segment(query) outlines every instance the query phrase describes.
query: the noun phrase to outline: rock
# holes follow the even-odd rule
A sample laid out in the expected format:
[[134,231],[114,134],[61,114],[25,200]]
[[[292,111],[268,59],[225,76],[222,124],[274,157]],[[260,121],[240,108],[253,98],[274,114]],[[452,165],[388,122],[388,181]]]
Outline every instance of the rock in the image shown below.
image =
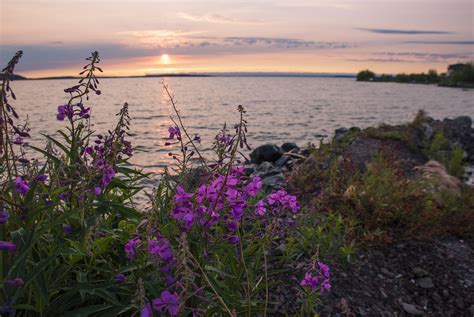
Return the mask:
[[346,135],[349,130],[347,128],[341,127],[343,128],[339,128],[335,130],[335,134],[334,139],[338,141],[340,140]]
[[468,116],[460,116],[453,119],[453,120],[456,125],[462,126],[467,128],[471,128],[472,124],[472,119]]
[[426,271],[418,267],[415,267],[412,271],[415,276],[419,278],[425,277],[429,275],[430,274]]
[[299,151],[300,149],[296,143],[292,142],[287,142],[283,144],[282,143],[281,149],[285,152],[289,152],[293,150]]
[[434,284],[431,278],[427,277],[423,277],[416,280],[417,285],[421,287],[426,289],[429,288],[433,288],[434,286]]
[[285,179],[283,174],[281,173],[268,177],[264,178],[262,181],[262,185],[264,190],[268,192],[272,190],[273,189],[280,187],[280,186],[284,181]]
[[275,166],[280,168],[286,165],[291,158],[288,156],[284,155],[278,159],[275,163]]
[[470,314],[474,316],[474,304],[470,306],[468,311],[469,311]]
[[263,163],[259,165],[256,169],[256,171],[257,171],[264,174],[269,172],[270,170],[274,169],[274,167],[272,163],[268,162],[263,162]]
[[403,302],[402,305],[403,308],[407,313],[415,315],[422,315],[425,313],[421,310],[415,305]]
[[246,176],[250,176],[251,174],[255,172],[255,168],[252,166],[248,166],[244,168],[244,172]]
[[263,162],[274,162],[278,160],[283,154],[283,152],[281,148],[274,144],[267,144],[260,146],[253,150],[250,154],[251,161],[254,163],[259,164]]
[[444,298],[448,298],[449,296],[449,291],[447,289],[443,289],[442,291],[442,295]]

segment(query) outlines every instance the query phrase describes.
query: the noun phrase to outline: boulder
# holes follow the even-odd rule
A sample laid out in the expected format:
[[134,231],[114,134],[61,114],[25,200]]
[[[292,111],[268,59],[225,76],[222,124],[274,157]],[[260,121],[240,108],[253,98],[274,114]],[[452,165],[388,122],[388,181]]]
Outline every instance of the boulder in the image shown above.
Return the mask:
[[293,150],[299,151],[300,149],[296,143],[292,142],[287,142],[283,144],[282,143],[281,149],[285,152],[289,152]]
[[281,148],[274,144],[266,144],[261,146],[260,146],[255,149],[250,153],[250,157],[252,162],[257,164],[261,164],[263,162],[274,162],[278,160],[283,154],[283,150]]

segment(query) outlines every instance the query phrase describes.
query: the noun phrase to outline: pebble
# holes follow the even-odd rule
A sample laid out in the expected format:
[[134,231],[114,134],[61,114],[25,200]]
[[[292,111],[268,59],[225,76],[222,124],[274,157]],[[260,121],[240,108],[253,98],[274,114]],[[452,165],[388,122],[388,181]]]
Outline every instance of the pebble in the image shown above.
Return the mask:
[[415,305],[403,302],[402,305],[403,308],[407,313],[415,315],[422,315],[425,313],[416,307],[418,306]]
[[427,277],[423,277],[425,278],[420,278],[416,280],[417,285],[421,287],[426,289],[429,288],[433,288],[435,286],[431,278]]

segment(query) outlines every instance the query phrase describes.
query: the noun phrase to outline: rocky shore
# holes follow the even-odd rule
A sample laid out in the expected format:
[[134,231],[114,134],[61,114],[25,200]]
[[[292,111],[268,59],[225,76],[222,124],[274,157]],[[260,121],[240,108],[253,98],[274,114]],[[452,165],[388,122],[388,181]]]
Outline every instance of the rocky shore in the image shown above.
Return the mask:
[[[334,259],[329,261],[332,266],[332,291],[322,298],[321,316],[474,316],[474,241],[472,233],[447,233],[422,236],[406,234],[394,235],[382,243],[358,243],[357,252],[349,262]],[[262,178],[265,190],[269,191],[282,187],[292,187],[291,178],[302,178],[309,168],[327,170],[336,162],[342,165],[349,162],[355,173],[364,173],[378,154],[384,151],[390,154],[391,159],[404,178],[413,183],[430,182],[429,191],[452,191],[455,198],[462,191],[468,191],[468,196],[473,193],[474,135],[471,118],[466,116],[453,119],[435,120],[420,112],[411,124],[393,126],[383,125],[363,130],[357,127],[337,129],[326,156],[315,154],[315,149],[302,149],[295,143],[290,142],[281,145],[267,144],[258,147],[250,154],[251,162],[245,166],[248,176],[258,176]],[[295,297],[294,290],[278,286],[274,290],[275,310],[292,311],[292,301]],[[316,209],[324,219],[323,203],[313,204],[328,193],[318,189],[303,196],[303,210]],[[286,243],[284,239],[275,243],[273,254],[285,254]],[[282,268],[290,272],[301,272],[304,265],[287,263]],[[474,204],[461,205],[469,219],[474,219]],[[322,178],[309,180],[314,183],[325,182]],[[343,195],[347,195],[348,189],[342,188]]]

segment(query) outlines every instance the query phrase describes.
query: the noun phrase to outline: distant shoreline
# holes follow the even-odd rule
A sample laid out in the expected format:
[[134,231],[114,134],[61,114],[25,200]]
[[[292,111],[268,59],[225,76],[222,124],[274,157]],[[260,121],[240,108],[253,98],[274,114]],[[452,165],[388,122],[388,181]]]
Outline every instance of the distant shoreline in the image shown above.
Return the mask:
[[[102,79],[108,79],[131,78],[153,78],[176,77],[266,77],[299,78],[356,78],[356,74],[320,73],[297,73],[263,72],[230,72],[228,73],[199,73],[165,74],[153,74],[138,76],[102,76],[97,78]],[[77,76],[55,76],[49,77],[29,78],[18,75],[14,75],[14,80],[50,80],[73,79],[81,79]]]

